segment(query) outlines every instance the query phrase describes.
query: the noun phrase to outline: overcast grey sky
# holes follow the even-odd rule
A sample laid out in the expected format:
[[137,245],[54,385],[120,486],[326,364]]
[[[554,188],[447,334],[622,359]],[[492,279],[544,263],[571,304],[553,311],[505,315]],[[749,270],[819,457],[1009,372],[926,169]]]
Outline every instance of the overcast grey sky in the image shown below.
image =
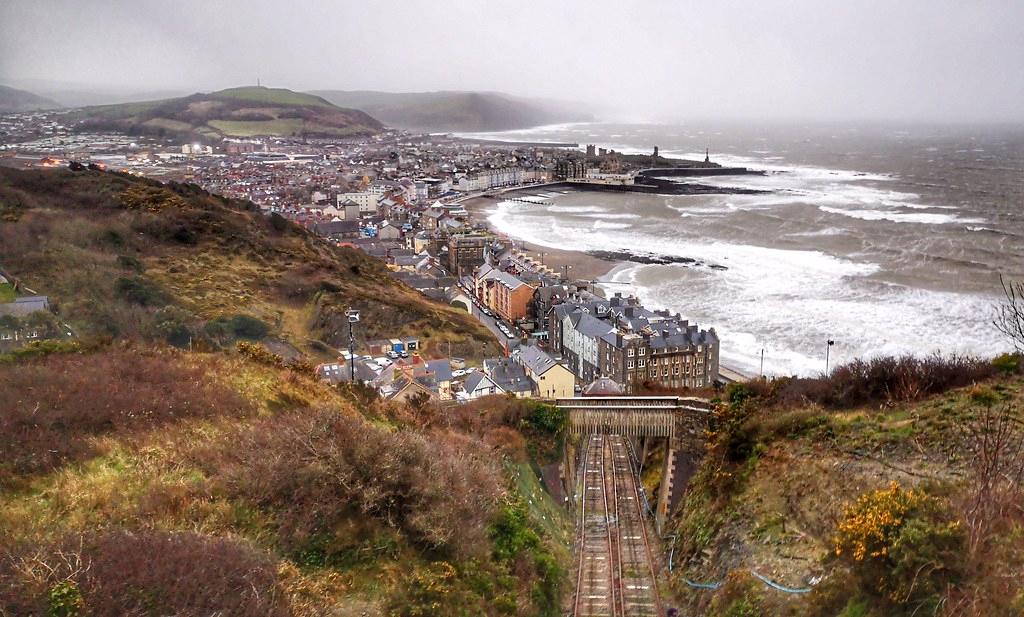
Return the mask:
[[1024,0],[793,0],[624,2],[612,0],[562,1],[340,1],[316,0],[174,1],[0,0],[0,83],[44,80],[150,90],[204,91],[256,82],[295,89],[375,89],[401,91],[452,89],[482,89],[600,103],[616,108],[623,119],[687,118],[884,119],[1024,121]]

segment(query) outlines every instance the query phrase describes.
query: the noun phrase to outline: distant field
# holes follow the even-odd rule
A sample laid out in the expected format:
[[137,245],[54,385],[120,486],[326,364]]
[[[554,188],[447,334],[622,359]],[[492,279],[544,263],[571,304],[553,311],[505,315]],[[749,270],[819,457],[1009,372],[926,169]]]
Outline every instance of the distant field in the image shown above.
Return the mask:
[[0,283],[0,303],[4,303],[13,302],[16,297],[16,293],[13,286],[9,283]]
[[331,104],[317,96],[295,92],[287,89],[261,88],[250,87],[248,88],[235,88],[223,90],[213,94],[219,98],[228,98],[256,102],[282,105],[315,106],[329,107]]
[[238,137],[250,137],[264,135],[288,135],[301,133],[304,126],[304,120],[300,118],[291,118],[287,119],[279,119],[268,121],[244,121],[222,120],[210,120],[207,124],[227,136]]

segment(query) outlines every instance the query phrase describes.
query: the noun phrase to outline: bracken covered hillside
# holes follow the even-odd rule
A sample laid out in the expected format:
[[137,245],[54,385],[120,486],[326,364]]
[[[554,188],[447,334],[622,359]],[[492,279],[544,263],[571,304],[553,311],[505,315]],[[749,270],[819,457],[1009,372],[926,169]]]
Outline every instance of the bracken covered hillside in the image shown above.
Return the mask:
[[431,350],[452,343],[452,354],[473,357],[498,351],[492,336],[469,315],[428,299],[393,279],[380,262],[351,249],[335,247],[278,217],[266,218],[250,203],[213,196],[193,185],[167,185],[126,175],[93,171],[0,171],[0,269],[37,293],[48,295],[62,317],[82,338],[130,338],[209,348],[228,346],[237,338],[264,339],[318,358],[332,356],[322,342],[344,345],[347,339],[346,307],[362,309],[359,338],[419,336]]
[[351,305],[363,309],[365,335],[414,334],[433,344],[449,340],[469,351],[495,345],[481,326],[393,281],[378,263],[354,251],[338,249],[279,219],[264,218],[248,203],[228,201],[184,185],[167,186],[126,176],[90,171],[0,172],[0,265],[23,289],[47,294],[76,336],[27,344],[0,357],[0,616],[120,617],[124,615],[410,617],[432,615],[559,615],[571,527],[531,469],[529,454],[551,449],[564,427],[564,416],[541,404],[497,397],[454,408],[384,402],[362,387],[331,387],[314,378],[308,361],[285,361],[267,348],[317,353],[343,324],[338,312]]
[[567,553],[568,522],[552,527],[559,513],[524,461],[523,442],[532,436],[530,418],[545,411],[527,403],[497,400],[465,419],[428,406],[415,409],[371,401],[358,392],[332,389],[299,370],[266,364],[259,355],[208,353],[120,345],[86,351],[56,353],[0,363],[0,583],[0,616],[208,615],[285,616],[557,615]]
[[[693,613],[723,616],[785,615],[819,617],[942,615],[1001,616],[1020,615],[1024,609],[1024,388],[1020,356],[1004,355],[991,362],[957,358],[885,358],[839,367],[829,378],[784,380],[730,386],[716,416],[707,451],[675,522],[673,588]],[[778,590],[757,578],[757,574],[793,591]],[[721,586],[716,589],[699,588],[691,584]]]

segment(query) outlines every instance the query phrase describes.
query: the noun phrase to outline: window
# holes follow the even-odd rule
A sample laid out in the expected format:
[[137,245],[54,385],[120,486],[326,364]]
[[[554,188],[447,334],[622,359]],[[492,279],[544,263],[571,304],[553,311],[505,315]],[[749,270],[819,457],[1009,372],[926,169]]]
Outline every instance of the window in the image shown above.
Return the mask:
[[627,367],[628,369],[632,369],[634,368],[634,364],[633,360],[629,360],[627,363]]
[[646,361],[645,359],[642,359],[638,360],[638,367],[640,368],[644,368],[646,365]]
[[646,348],[640,348],[638,352],[638,355],[642,356],[646,355]]
[[667,367],[663,369],[663,377],[668,377],[669,373],[669,371]]
[[673,374],[677,377],[680,373],[679,367],[678,365],[673,367]]
[[627,352],[627,354],[629,357],[633,357],[635,352],[635,351],[633,348],[629,348]]

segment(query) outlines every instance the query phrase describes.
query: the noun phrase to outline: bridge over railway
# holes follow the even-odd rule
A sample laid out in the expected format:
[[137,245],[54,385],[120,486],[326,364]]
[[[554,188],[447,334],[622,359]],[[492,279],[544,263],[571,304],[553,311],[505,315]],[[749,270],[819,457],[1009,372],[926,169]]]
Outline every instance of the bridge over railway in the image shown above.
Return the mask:
[[[684,455],[695,453],[700,446],[711,412],[711,404],[705,399],[662,396],[586,396],[556,400],[557,405],[568,412],[569,433],[580,438],[575,446],[570,439],[566,449],[568,468],[576,470],[573,491],[577,508],[577,582],[572,614],[578,617],[663,616],[655,564],[645,513],[651,510],[639,485],[639,469],[652,440],[664,440],[666,453],[655,513],[655,527],[660,534],[669,512],[680,497],[687,478],[675,472]],[[635,444],[644,451],[640,458],[636,457]]]
[[712,407],[707,399],[671,396],[584,396],[556,400],[557,407],[568,411],[569,434],[584,436],[593,434],[626,436],[641,444],[644,452],[653,439],[664,439],[666,447],[661,486],[655,510],[655,525],[660,534],[670,511],[681,497],[687,478],[677,472],[693,453],[699,452],[710,417]]

